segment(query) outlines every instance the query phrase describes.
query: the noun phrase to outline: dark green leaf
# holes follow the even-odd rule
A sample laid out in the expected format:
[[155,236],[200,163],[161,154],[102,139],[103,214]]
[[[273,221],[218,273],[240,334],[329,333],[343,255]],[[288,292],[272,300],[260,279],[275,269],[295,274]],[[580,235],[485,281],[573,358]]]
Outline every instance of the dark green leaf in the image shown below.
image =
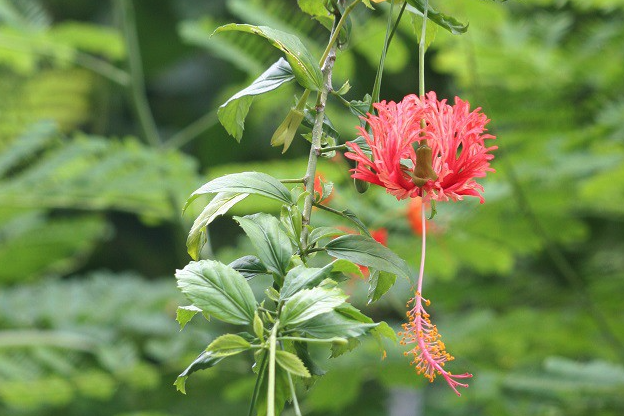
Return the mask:
[[291,326],[300,324],[314,317],[331,311],[336,307],[342,304],[347,297],[339,288],[327,289],[318,287],[311,289],[305,289],[298,292],[291,297],[286,302],[282,309],[281,318],[280,322],[282,326]]
[[189,375],[195,372],[200,370],[205,369],[212,367],[221,361],[224,357],[218,357],[213,354],[209,352],[202,352],[177,378],[174,384],[177,390],[186,395],[185,384],[187,379]]
[[206,233],[206,226],[210,224],[215,218],[226,213],[230,208],[248,196],[248,194],[231,193],[227,192],[221,192],[216,195],[195,220],[187,238],[187,250],[189,254],[194,260],[198,260],[201,249],[207,241]]
[[302,377],[306,378],[311,377],[310,373],[303,363],[296,355],[286,351],[278,350],[275,356],[277,364],[285,370],[293,375]]
[[226,31],[238,31],[256,34],[265,38],[274,46],[284,52],[298,83],[305,88],[315,91],[321,89],[323,80],[322,74],[319,66],[315,61],[311,54],[296,36],[265,26],[256,26],[244,24],[230,24],[219,27],[215,30],[214,34]]
[[256,256],[251,255],[247,255],[235,260],[228,265],[230,267],[237,271],[247,279],[250,279],[254,277],[259,274],[267,274],[268,270]]
[[375,270],[370,276],[369,282],[368,299],[368,303],[374,302],[380,299],[394,284],[396,280],[396,274],[388,273],[383,271]]
[[180,330],[184,329],[185,325],[198,313],[202,313],[202,310],[195,306],[191,305],[189,306],[182,306],[178,307],[176,315],[176,320],[180,326]]
[[370,147],[366,141],[363,136],[358,136],[355,140],[351,141],[357,144],[362,151],[364,153],[369,156],[372,156],[372,152],[370,148]]
[[320,376],[325,375],[326,371],[317,365],[313,360],[308,350],[308,344],[301,342],[294,342],[293,345],[298,356],[304,364],[305,366],[313,376]]
[[311,288],[319,284],[330,275],[334,267],[333,262],[323,268],[308,268],[302,265],[296,267],[290,270],[285,277],[283,286],[280,293],[280,299],[284,300],[303,289]]
[[[327,136],[332,138],[337,141],[340,137],[340,135],[335,128],[329,118],[325,114],[323,121],[323,133]],[[302,122],[303,125],[311,129],[313,128],[315,121],[316,115],[316,111],[314,108],[307,106],[304,111],[304,116]]]
[[247,350],[251,347],[250,343],[239,335],[231,334],[226,334],[219,337],[209,344],[205,351],[211,353],[216,357],[224,357],[237,354]]
[[223,321],[235,324],[248,324],[252,322],[256,306],[256,302],[252,291],[247,282],[242,275],[230,267],[216,261],[204,260],[190,263],[183,269],[175,271],[179,289],[198,307],[207,313]]
[[241,226],[250,239],[255,248],[260,261],[265,265],[268,270],[280,276],[285,276],[292,256],[294,252],[288,235],[283,231],[277,218],[264,213],[255,214],[243,217],[233,217]]
[[244,121],[254,96],[275,90],[285,83],[294,79],[294,75],[290,66],[286,60],[280,58],[277,62],[272,65],[247,87],[237,93],[220,106],[217,113],[219,120],[229,134],[240,142],[244,129]]
[[360,230],[364,232],[365,235],[370,237],[370,233],[368,229],[365,224],[361,221],[357,215],[350,210],[348,209],[344,209],[346,210],[341,211],[342,215],[346,218],[353,222]]
[[[428,5],[427,12],[428,19],[455,35],[461,34],[466,32],[468,28],[468,24],[463,24],[454,18],[446,15],[435,10],[430,6]],[[407,10],[412,13],[422,17],[425,10],[425,4],[424,0],[407,0],[408,5]]]
[[410,271],[406,263],[391,250],[369,237],[361,235],[344,235],[333,240],[327,243],[325,247],[329,255],[334,257],[351,261],[354,263],[401,276],[409,280],[410,276]]
[[272,176],[259,172],[241,172],[227,175],[217,178],[207,183],[191,194],[186,203],[184,209],[191,203],[200,196],[206,194],[226,192],[244,194],[242,193],[259,195],[280,201],[287,204],[294,204],[289,190],[280,182]]

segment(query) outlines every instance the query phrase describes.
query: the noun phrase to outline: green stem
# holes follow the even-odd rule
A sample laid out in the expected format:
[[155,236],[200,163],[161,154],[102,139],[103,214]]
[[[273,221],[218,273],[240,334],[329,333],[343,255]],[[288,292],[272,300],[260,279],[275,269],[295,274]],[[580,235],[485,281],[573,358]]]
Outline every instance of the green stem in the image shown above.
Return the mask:
[[130,77],[131,98],[146,140],[149,144],[156,147],[160,145],[160,138],[149,105],[145,92],[145,85],[139,45],[137,36],[136,25],[132,0],[116,0],[115,5],[121,21],[122,30],[127,51]]
[[297,399],[295,387],[291,377],[290,373],[287,373],[287,377],[289,382],[289,386],[291,391],[292,401],[293,399],[293,405],[295,413],[296,416],[302,416]]
[[248,416],[252,416],[259,396],[261,386],[264,379],[264,375],[267,365],[267,356],[265,353],[258,369],[258,374],[254,388],[250,405]]
[[179,148],[191,141],[210,128],[218,123],[217,111],[213,110],[198,119],[174,135],[162,145],[166,148]]
[[[331,82],[332,72],[335,60],[335,44],[332,40],[340,24],[337,24],[334,29],[328,45],[329,51],[325,56],[322,66],[323,78],[323,84],[321,89],[317,95],[316,114],[314,124],[312,131],[312,144],[310,150],[308,164],[305,177],[305,188],[308,192],[304,202],[304,206],[302,214],[302,218],[301,247],[306,248],[309,232],[309,227],[312,209],[314,201],[314,183],[319,152],[321,145],[321,139],[323,131],[323,124],[325,113],[325,109],[328,93],[331,89]],[[342,22],[347,13],[346,10],[341,19]]]
[[[392,23],[394,2],[392,0],[390,3],[390,8],[388,17],[386,30],[384,44],[373,87],[371,104],[369,108],[369,112],[372,113],[373,111],[373,103],[378,102],[380,98],[380,91],[384,65],[385,65],[385,60],[390,42],[391,38],[390,34],[395,32],[392,28]],[[399,19],[394,26],[398,25]]]
[[305,183],[305,178],[299,178],[295,179],[280,179],[280,182],[283,183]]
[[345,10],[333,31],[327,46],[320,60],[319,65],[323,66],[327,59],[329,55],[331,50],[335,45],[335,43],[339,36],[341,29],[345,22],[347,17],[355,7],[361,0],[354,0],[350,5],[345,8]]
[[322,153],[327,153],[333,151],[337,151],[346,150],[349,148],[345,145],[337,145],[339,146],[335,146],[327,147],[319,149],[319,152]]
[[344,338],[340,337],[336,337],[324,339],[306,338],[298,337],[283,336],[279,338],[280,341],[284,340],[285,341],[296,341],[310,343],[334,343],[334,342],[342,344],[346,344],[349,342]]
[[267,416],[275,416],[275,375],[276,349],[277,331],[279,324],[279,320],[276,320],[271,332],[269,339],[269,362],[268,381],[267,404]]
[[423,97],[425,93],[425,82],[424,65],[424,61],[426,46],[426,29],[428,17],[428,0],[425,0],[424,7],[422,28],[418,51],[419,53],[418,73],[419,79],[419,96]]

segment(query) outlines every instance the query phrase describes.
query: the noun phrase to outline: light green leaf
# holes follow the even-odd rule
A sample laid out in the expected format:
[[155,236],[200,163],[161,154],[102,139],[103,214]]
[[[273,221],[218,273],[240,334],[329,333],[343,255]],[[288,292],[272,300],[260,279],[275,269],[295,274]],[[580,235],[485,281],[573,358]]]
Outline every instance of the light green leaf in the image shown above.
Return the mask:
[[294,295],[283,305],[280,323],[284,326],[291,326],[300,324],[314,317],[331,311],[336,307],[342,304],[347,297],[339,288],[327,289],[318,287],[311,289],[305,289],[298,292]]
[[217,115],[221,124],[222,124],[228,133],[240,142],[244,129],[244,122],[247,115],[254,96],[275,90],[285,83],[291,81],[295,78],[291,68],[287,61],[281,58],[272,65],[246,88],[237,93],[220,106]]
[[344,235],[333,240],[327,243],[325,247],[329,255],[334,257],[351,261],[354,263],[390,273],[403,277],[410,280],[410,271],[405,261],[400,258],[392,251],[373,239],[369,237],[361,235]]
[[[428,19],[455,35],[461,34],[466,32],[468,28],[468,24],[463,24],[454,18],[446,15],[435,10],[430,6],[428,6],[427,11]],[[410,12],[422,17],[425,9],[425,4],[424,0],[407,0],[408,5],[406,9]]]
[[189,375],[195,372],[200,370],[205,369],[212,367],[220,362],[224,357],[216,357],[213,353],[209,352],[202,352],[177,378],[174,384],[177,390],[186,395],[185,386],[186,381]]
[[231,193],[227,192],[221,192],[216,195],[195,220],[187,238],[187,250],[189,254],[194,260],[198,260],[201,249],[207,241],[206,233],[206,227],[217,217],[224,214],[233,206],[247,197],[248,194]]
[[247,282],[242,275],[230,267],[216,261],[206,260],[189,263],[184,269],[175,271],[179,288],[194,305],[210,315],[225,322],[236,324],[248,324],[252,322],[256,306],[256,302],[252,291]]
[[276,361],[278,365],[288,372],[294,375],[306,378],[311,377],[310,373],[301,360],[296,355],[286,351],[281,350],[277,350],[275,355]]
[[336,358],[344,354],[352,351],[361,344],[360,340],[357,338],[348,338],[347,343],[332,343],[331,350],[330,358]]
[[331,263],[323,268],[308,268],[302,265],[296,267],[290,270],[285,277],[283,286],[280,293],[280,299],[285,300],[300,290],[310,288],[316,286],[329,276],[335,266]]
[[383,271],[375,270],[370,276],[369,282],[368,299],[369,304],[374,302],[380,299],[394,284],[396,280],[396,274],[388,273]]
[[205,351],[211,353],[216,357],[224,357],[237,354],[250,348],[251,344],[239,335],[231,334],[226,334],[219,337],[209,344]]
[[[437,33],[440,26],[430,24],[426,26],[425,43],[425,50],[428,50],[430,46],[436,38]],[[414,14],[411,14],[411,23],[415,34],[419,42],[422,35],[422,29],[423,21],[422,17],[418,16]]]
[[264,26],[256,26],[244,24],[227,24],[216,29],[213,35],[225,31],[238,31],[255,34],[266,38],[271,44],[285,53],[288,61],[299,84],[305,88],[314,91],[319,90],[322,86],[322,74],[318,64],[311,54],[296,36]]
[[176,315],[176,320],[180,326],[180,330],[184,329],[185,325],[198,313],[200,313],[203,311],[201,309],[192,305],[187,306],[182,306],[178,307]]
[[260,317],[256,311],[254,315],[253,324],[253,328],[255,335],[259,338],[262,343],[264,339],[264,325]]
[[285,275],[292,256],[294,252],[289,237],[281,227],[278,219],[270,215],[263,213],[256,214],[243,217],[233,217],[241,226],[250,239],[256,250],[258,257],[268,270],[280,276]]
[[259,274],[267,274],[268,270],[257,257],[252,255],[247,255],[249,256],[244,256],[230,263],[229,266],[243,275],[246,279],[250,279],[254,277]]
[[224,192],[237,193],[243,193],[259,195],[280,201],[287,204],[294,204],[290,191],[280,182],[272,176],[259,172],[243,172],[223,176],[215,179],[207,183],[193,193],[188,199],[185,205],[184,210],[191,203],[201,195]]
[[332,263],[333,267],[332,269],[332,273],[340,273],[348,275],[350,274],[354,274],[361,278],[365,278],[359,266],[350,261],[342,259],[337,259]]
[[325,6],[325,0],[297,0],[298,5],[303,12],[308,14],[312,16],[327,16],[329,13]]
[[351,338],[360,336],[379,325],[372,322],[364,323],[337,310],[327,313],[319,315],[297,326],[297,330],[311,337],[323,339],[337,337],[346,337]]

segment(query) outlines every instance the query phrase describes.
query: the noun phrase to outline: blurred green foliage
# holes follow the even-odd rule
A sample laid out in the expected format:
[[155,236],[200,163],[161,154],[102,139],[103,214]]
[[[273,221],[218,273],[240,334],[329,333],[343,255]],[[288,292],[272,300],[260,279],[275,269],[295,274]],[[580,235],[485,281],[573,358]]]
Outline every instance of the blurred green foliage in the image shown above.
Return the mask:
[[[217,124],[215,109],[274,63],[280,55],[263,40],[231,32],[208,38],[215,28],[231,21],[269,26],[298,35],[313,54],[320,56],[328,31],[297,8],[295,2],[249,0],[133,2],[148,99],[165,146],[150,146],[139,125],[128,93],[131,79],[118,10],[113,3],[86,5],[68,0],[0,0],[0,364],[0,415],[69,415],[162,416],[243,414],[254,384],[242,359],[200,373],[187,384],[188,398],[175,393],[174,378],[214,337],[198,317],[179,335],[173,318],[179,301],[172,270],[187,263],[184,238],[200,207],[180,218],[182,201],[198,184],[226,173],[255,170],[289,178],[305,171],[307,142],[297,137],[285,159],[268,142],[300,91],[292,84],[253,102],[240,146]],[[456,94],[485,110],[499,147],[494,164],[497,171],[484,182],[486,203],[439,204],[428,243],[426,296],[432,300],[431,311],[450,352],[458,358],[448,368],[475,373],[471,386],[458,400],[441,384],[425,385],[396,346],[386,345],[388,356],[383,362],[374,342],[362,344],[354,354],[330,360],[316,356],[329,373],[314,384],[301,407],[305,414],[384,414],[403,405],[396,392],[406,391],[419,403],[412,414],[445,415],[620,415],[624,406],[624,328],[621,295],[624,291],[624,76],[624,0],[538,0],[508,1],[458,0],[434,3],[437,9],[470,25],[466,34],[455,36],[439,30],[427,56],[427,88],[451,100]],[[372,229],[387,228],[389,246],[416,267],[420,237],[409,227],[409,206],[374,188],[361,197],[353,190],[346,161],[338,157],[318,166],[326,180],[335,182],[331,207],[353,209]],[[387,6],[372,12],[362,7],[355,10],[348,49],[338,54],[334,84],[338,88],[347,78],[353,87],[345,98],[359,100],[370,92],[384,37]],[[405,17],[389,50],[381,98],[398,100],[416,90],[416,47],[412,22]],[[400,325],[411,283],[402,280],[380,303],[366,310],[366,283],[355,279],[347,284],[356,303],[370,315]],[[254,250],[230,218],[213,222],[205,254],[229,261]],[[336,100],[327,111],[342,141],[354,139],[356,119]],[[244,216],[252,206],[272,213],[277,206],[251,197],[229,213]],[[318,225],[336,225],[333,219],[318,210],[312,220]]]

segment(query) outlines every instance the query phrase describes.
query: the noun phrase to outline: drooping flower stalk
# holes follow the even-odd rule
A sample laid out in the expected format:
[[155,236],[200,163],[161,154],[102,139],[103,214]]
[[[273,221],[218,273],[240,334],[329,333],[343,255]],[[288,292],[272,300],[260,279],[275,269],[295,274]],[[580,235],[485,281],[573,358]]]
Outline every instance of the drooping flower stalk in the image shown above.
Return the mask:
[[408,322],[402,325],[404,331],[398,334],[402,337],[401,344],[406,345],[416,344],[412,349],[403,353],[407,355],[413,355],[412,363],[415,367],[418,374],[422,374],[432,383],[437,375],[441,375],[457,395],[461,395],[456,387],[468,387],[468,384],[462,383],[456,380],[473,377],[470,373],[455,375],[443,369],[445,363],[455,359],[446,350],[436,326],[431,323],[429,314],[425,310],[423,303],[429,306],[429,301],[422,297],[426,249],[426,217],[424,208],[421,212],[422,228],[422,237],[421,258],[416,292],[414,298],[408,302],[408,308],[412,303],[414,307],[407,312]]

